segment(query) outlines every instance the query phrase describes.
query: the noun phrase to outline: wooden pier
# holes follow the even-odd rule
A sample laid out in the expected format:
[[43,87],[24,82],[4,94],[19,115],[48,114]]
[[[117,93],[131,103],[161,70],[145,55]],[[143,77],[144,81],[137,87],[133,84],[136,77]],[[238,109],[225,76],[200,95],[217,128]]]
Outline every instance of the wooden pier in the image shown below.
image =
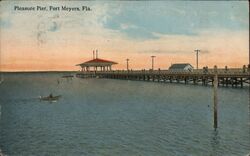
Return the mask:
[[[167,70],[130,70],[102,71],[80,72],[77,73],[76,76],[82,78],[102,78],[115,79],[130,80],[141,81],[169,83],[178,83],[187,84],[202,85],[206,86],[209,85],[213,85],[214,81],[214,69],[195,69],[197,70],[189,71],[175,72]],[[218,82],[218,86],[233,87],[239,87],[243,88],[243,86],[249,86],[250,82],[250,75],[249,68],[239,68],[229,69],[217,69]]]

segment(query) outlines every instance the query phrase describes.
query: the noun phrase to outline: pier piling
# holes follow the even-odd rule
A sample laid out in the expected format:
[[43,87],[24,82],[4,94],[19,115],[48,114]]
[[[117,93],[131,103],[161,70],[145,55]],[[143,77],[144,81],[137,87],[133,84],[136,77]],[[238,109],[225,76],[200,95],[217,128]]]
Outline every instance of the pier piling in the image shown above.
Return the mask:
[[[156,82],[165,82],[174,83],[189,84],[189,82],[195,85],[201,85],[206,86],[210,85],[214,86],[214,82],[217,77],[217,83],[216,87],[222,86],[226,86],[227,87],[231,86],[234,88],[244,88],[246,84],[246,86],[250,85],[250,80],[248,72],[243,73],[242,71],[243,70],[238,68],[234,69],[227,69],[226,73],[224,69],[220,69],[216,68],[216,75],[214,69],[207,70],[209,69],[205,67],[206,71],[205,72],[201,70],[187,71],[173,71],[175,72],[168,70],[156,70],[154,71],[151,69],[147,71],[145,70],[136,71],[131,70],[113,71],[82,71],[78,73],[77,72],[77,77],[85,78],[90,77],[88,78],[93,78],[97,76],[100,78],[109,78],[114,79],[133,80],[141,81]],[[215,75],[217,76],[215,79]]]
[[213,96],[214,106],[213,104],[214,108],[213,106],[214,112],[214,128],[216,129],[218,126],[218,122],[217,117],[218,117],[217,113],[217,109],[218,99],[217,94],[218,82],[217,67],[218,66],[214,66],[214,80],[213,85],[214,83],[213,88],[213,92],[214,92]]

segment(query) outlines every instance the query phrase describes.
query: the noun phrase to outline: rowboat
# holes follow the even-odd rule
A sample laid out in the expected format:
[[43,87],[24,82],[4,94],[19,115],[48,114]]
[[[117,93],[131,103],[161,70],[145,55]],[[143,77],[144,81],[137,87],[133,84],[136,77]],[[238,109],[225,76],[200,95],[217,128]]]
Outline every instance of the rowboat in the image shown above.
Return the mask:
[[60,95],[56,96],[50,96],[44,97],[40,96],[40,98],[39,96],[40,100],[47,101],[56,101],[62,96]]

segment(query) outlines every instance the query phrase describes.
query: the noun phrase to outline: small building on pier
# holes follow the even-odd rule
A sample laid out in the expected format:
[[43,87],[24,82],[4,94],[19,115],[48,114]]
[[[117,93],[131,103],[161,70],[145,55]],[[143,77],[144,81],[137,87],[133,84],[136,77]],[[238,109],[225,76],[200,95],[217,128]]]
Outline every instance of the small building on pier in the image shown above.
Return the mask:
[[191,64],[187,63],[179,63],[177,64],[172,64],[169,68],[170,71],[178,72],[187,71],[192,71],[193,70],[193,66]]
[[76,65],[81,67],[81,71],[111,71],[112,69],[112,65],[117,64],[117,63],[112,61],[97,58],[90,60],[86,62]]

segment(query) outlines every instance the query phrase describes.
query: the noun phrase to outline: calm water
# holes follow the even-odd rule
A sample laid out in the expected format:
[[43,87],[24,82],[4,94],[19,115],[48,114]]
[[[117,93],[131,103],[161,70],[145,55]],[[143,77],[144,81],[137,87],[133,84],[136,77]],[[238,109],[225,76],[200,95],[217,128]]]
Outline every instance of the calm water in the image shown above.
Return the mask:
[[[68,80],[60,78],[63,74],[10,74],[5,77],[4,83],[0,85],[0,102],[1,106],[0,129],[0,148],[4,154],[10,155],[91,155],[89,156],[117,155],[168,156],[175,155],[179,156],[188,155],[219,156],[223,155],[228,156],[233,155],[246,156],[250,151],[250,126],[249,103],[249,93],[248,89],[219,88],[218,92],[219,98],[219,127],[218,131],[213,131],[212,108],[212,88],[208,87],[178,84],[169,84],[119,80],[99,79],[83,79],[75,78],[72,80]],[[41,95],[45,96],[50,93],[59,94],[63,97],[57,102],[40,102],[37,97]],[[61,81],[57,85],[57,79]]]

